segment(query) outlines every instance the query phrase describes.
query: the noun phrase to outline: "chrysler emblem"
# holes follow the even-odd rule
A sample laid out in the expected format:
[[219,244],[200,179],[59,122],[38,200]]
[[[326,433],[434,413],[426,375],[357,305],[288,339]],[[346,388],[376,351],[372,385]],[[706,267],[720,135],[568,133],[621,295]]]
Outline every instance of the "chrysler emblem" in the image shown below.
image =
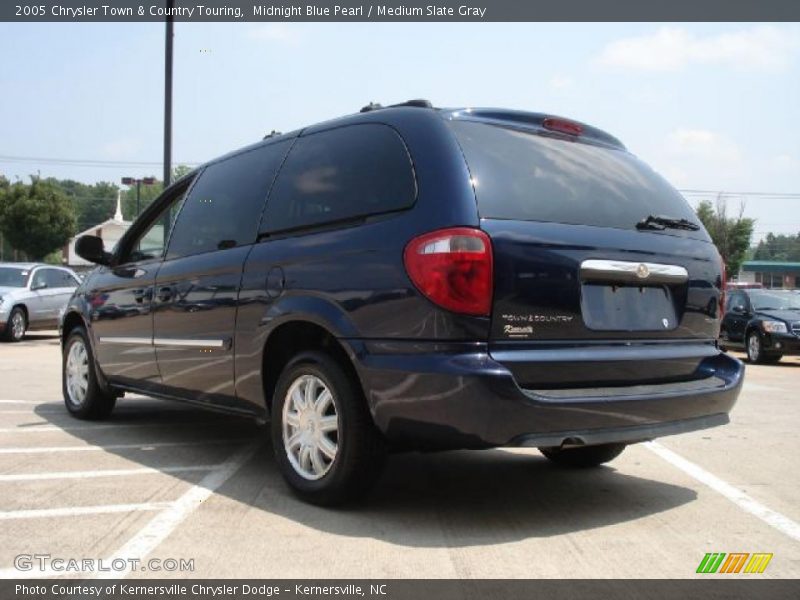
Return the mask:
[[643,279],[647,278],[650,273],[649,269],[646,264],[642,263],[637,266],[636,270],[636,274],[638,278]]

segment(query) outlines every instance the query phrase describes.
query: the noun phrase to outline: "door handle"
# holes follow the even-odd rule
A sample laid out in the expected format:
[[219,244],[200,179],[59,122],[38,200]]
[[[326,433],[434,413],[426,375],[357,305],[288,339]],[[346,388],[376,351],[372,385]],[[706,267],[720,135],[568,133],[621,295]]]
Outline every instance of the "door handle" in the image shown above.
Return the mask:
[[173,288],[169,286],[159,287],[158,294],[158,299],[163,302],[167,302],[171,300],[173,295]]

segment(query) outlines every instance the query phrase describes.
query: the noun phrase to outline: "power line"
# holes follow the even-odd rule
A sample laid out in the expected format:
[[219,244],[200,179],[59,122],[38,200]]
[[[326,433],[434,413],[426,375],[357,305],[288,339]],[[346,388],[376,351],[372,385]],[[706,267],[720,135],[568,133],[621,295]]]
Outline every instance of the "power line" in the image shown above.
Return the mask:
[[[162,166],[161,161],[123,161],[96,159],[75,159],[48,157],[16,156],[9,155],[0,155],[0,162],[49,164],[53,165],[66,166],[103,167],[109,168],[124,167],[155,167]],[[187,162],[177,161],[176,164],[190,166],[197,166],[203,163],[198,162]]]

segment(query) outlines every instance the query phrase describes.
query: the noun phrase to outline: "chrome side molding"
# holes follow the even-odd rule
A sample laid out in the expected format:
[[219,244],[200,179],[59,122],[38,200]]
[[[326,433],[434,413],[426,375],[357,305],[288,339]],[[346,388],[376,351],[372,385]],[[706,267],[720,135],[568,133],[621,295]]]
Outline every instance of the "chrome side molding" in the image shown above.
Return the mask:
[[663,283],[683,283],[688,281],[688,272],[683,266],[644,262],[635,262],[612,260],[590,259],[582,262],[580,266],[580,276],[582,281],[591,281],[615,283],[638,283],[642,284]]
[[134,337],[110,336],[103,336],[98,339],[100,343],[128,345],[147,345],[179,347],[220,348],[225,348],[227,342],[222,339],[186,339],[164,338]]

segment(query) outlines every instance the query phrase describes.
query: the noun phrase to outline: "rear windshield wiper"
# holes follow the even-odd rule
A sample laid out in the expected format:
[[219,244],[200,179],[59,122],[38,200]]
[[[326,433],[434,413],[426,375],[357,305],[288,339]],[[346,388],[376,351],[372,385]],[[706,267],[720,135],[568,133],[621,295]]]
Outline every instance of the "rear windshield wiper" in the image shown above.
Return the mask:
[[661,215],[649,215],[636,224],[636,229],[663,230],[667,228],[688,230],[695,231],[701,229],[698,225],[684,218],[678,219]]

